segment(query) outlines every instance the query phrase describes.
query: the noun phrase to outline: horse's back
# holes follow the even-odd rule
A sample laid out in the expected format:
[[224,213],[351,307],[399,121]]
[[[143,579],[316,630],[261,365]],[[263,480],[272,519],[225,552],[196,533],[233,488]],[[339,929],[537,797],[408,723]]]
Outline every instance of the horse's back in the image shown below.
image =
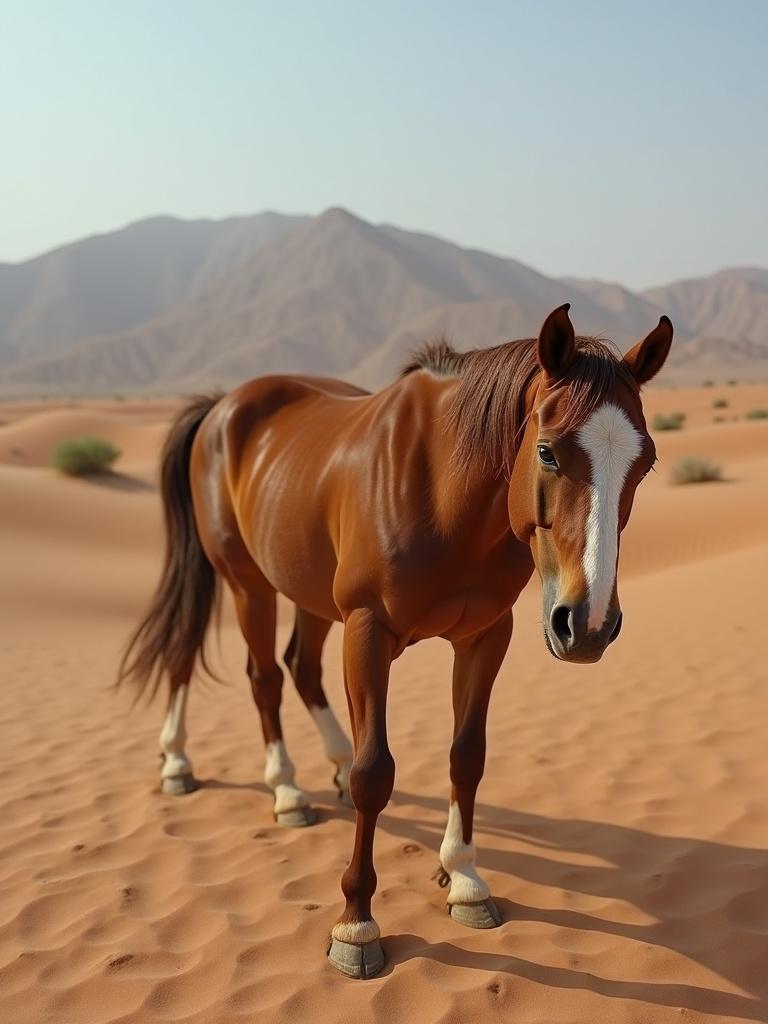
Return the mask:
[[362,397],[371,393],[351,383],[336,378],[306,375],[269,375],[251,379],[230,392],[223,400],[233,407],[264,410],[264,403],[274,402],[276,407],[323,396],[334,397]]
[[212,441],[215,448],[226,453],[227,477],[233,484],[251,473],[254,459],[263,459],[268,451],[277,458],[291,451],[297,438],[304,434],[307,421],[322,419],[327,427],[345,413],[350,400],[365,398],[370,393],[352,384],[332,378],[305,376],[272,375],[252,379],[223,396],[202,426],[202,444]]

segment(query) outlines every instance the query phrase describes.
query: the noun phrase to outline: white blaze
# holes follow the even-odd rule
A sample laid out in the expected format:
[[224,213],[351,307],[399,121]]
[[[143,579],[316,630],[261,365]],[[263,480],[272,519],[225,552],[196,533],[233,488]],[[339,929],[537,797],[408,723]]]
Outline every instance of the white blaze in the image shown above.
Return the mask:
[[618,542],[618,520],[619,502],[628,471],[641,452],[641,437],[622,409],[612,403],[606,403],[595,410],[577,432],[577,439],[590,460],[592,481],[589,487],[590,506],[587,520],[583,565],[588,591],[589,605],[588,630],[599,630],[604,624],[615,582]]

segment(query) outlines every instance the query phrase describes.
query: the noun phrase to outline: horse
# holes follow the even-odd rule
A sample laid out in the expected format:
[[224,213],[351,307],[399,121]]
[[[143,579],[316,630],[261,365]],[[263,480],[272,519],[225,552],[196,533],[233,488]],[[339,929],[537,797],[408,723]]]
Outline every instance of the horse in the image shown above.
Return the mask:
[[[393,791],[395,765],[387,743],[386,707],[390,666],[406,647],[426,638],[443,637],[453,645],[453,739],[449,755],[451,789],[446,830],[439,851],[449,911],[454,921],[477,929],[499,926],[501,917],[476,866],[473,821],[476,792],[484,771],[486,722],[492,686],[512,637],[512,607],[536,568],[542,580],[544,641],[551,654],[565,662],[596,663],[623,624],[617,589],[619,545],[637,487],[657,458],[643,415],[639,389],[662,368],[674,331],[667,316],[622,358],[608,342],[592,337],[576,337],[566,303],[548,315],[537,337],[459,353],[445,339],[423,346],[391,385],[374,394],[337,380],[304,376],[268,376],[249,381],[232,392],[193,399],[174,421],[162,453],[161,485],[166,527],[165,563],[151,607],[127,646],[118,675],[154,692],[166,677],[170,701],[161,736],[163,791],[183,794],[196,786],[184,746],[188,685],[199,658],[205,667],[205,636],[222,580],[229,586],[248,651],[247,671],[266,743],[265,780],[274,795],[273,814],[281,826],[306,826],[315,820],[308,798],[298,785],[279,722],[283,673],[275,657],[276,593],[295,603],[295,626],[283,659],[324,740],[340,796],[356,808],[355,846],[341,882],[346,907],[331,930],[329,963],[351,978],[374,976],[386,962],[370,904],[377,885],[372,852],[377,819]],[[334,621],[343,622],[343,671],[354,745],[350,744],[325,696],[321,678],[321,648]]]

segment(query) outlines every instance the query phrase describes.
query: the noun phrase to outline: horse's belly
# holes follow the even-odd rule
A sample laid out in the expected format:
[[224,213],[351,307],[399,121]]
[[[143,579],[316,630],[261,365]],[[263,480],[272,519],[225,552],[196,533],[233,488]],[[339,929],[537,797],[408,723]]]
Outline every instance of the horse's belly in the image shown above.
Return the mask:
[[333,599],[333,582],[336,570],[336,555],[329,536],[312,514],[297,515],[293,507],[281,508],[279,504],[254,524],[247,539],[250,553],[260,570],[275,590],[302,608],[322,618],[339,621],[341,617]]
[[342,617],[333,599],[332,588],[332,575],[330,579],[331,585],[326,585],[325,579],[299,572],[285,571],[285,566],[276,568],[271,574],[265,574],[274,588],[282,595],[306,611],[328,621],[341,621]]

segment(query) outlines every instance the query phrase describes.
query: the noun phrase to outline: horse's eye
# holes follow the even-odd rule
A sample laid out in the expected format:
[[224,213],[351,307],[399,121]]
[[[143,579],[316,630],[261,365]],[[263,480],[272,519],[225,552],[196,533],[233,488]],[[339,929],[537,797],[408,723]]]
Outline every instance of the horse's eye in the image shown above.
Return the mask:
[[538,444],[538,453],[541,463],[549,467],[556,468],[558,464],[556,459],[549,447],[543,444]]

